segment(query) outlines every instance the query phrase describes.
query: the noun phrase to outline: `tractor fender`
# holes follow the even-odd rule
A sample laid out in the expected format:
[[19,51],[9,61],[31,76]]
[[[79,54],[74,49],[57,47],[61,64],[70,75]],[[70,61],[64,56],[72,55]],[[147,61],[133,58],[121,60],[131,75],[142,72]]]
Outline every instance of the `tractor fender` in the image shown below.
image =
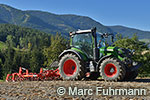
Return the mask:
[[98,72],[99,71],[99,67],[103,60],[107,58],[114,56],[112,55],[105,55],[107,56],[103,56],[98,62],[96,66],[96,71]]
[[76,55],[77,55],[77,57],[81,60],[85,59],[84,58],[80,53],[74,50],[70,49],[66,50],[65,50],[59,55],[58,59],[59,58],[60,61],[61,57],[68,53],[72,53]]

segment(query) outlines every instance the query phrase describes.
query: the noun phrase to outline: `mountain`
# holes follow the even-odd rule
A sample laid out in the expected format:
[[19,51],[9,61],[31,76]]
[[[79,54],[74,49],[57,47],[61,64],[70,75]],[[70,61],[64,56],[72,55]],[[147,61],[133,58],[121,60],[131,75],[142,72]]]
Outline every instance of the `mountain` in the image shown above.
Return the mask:
[[138,29],[130,28],[122,26],[116,25],[118,26],[106,26],[108,27],[114,32],[120,33],[124,35],[125,36],[129,36],[129,37],[135,34],[136,33],[140,39],[150,39],[150,32],[148,31],[143,31]]
[[142,31],[137,29],[130,28],[122,26],[106,26],[86,16],[73,15],[69,14],[64,15],[60,15],[47,12],[39,11],[35,11],[31,10],[25,11],[19,10],[9,6],[2,4],[0,4],[0,23],[6,23],[18,25],[31,28],[38,29],[45,32],[49,33],[56,34],[56,32],[60,32],[66,35],[71,31],[77,30],[80,29],[88,29],[93,27],[97,27],[98,31],[103,33],[107,32],[112,33],[120,33],[124,35],[122,36],[126,36],[131,37],[136,32],[140,40],[141,39],[150,39],[150,32],[146,31]]

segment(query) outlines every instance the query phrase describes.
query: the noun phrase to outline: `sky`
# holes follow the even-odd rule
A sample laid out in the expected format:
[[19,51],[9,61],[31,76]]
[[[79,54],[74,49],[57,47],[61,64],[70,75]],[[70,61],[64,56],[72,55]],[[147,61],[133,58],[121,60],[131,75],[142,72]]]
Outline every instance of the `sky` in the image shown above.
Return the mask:
[[150,0],[0,0],[1,5],[2,4],[4,4],[23,10],[38,10],[45,11],[57,14],[74,14],[78,15],[91,17],[93,19],[101,23],[102,24],[107,26],[120,25],[128,27],[135,28],[146,31],[150,31]]

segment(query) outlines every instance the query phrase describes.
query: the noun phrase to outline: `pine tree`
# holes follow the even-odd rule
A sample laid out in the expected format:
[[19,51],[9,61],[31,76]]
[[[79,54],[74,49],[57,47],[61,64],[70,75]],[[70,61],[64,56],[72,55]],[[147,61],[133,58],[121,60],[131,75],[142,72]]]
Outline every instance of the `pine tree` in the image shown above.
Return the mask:
[[44,55],[45,55],[47,59],[48,60],[44,62],[44,65],[49,66],[53,61],[58,60],[58,57],[60,53],[68,47],[68,41],[61,36],[62,35],[57,33],[55,36],[51,36],[51,45],[47,48],[44,49]]

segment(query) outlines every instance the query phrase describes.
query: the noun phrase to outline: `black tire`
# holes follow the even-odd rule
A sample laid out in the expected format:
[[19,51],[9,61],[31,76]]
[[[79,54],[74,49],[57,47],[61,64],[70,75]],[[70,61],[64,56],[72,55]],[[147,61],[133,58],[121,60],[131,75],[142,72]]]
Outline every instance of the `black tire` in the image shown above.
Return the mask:
[[99,69],[100,67],[100,73],[102,77],[105,81],[122,81],[123,80],[125,76],[126,70],[123,64],[121,64],[121,61],[116,58],[106,58],[106,59],[102,61],[102,64],[101,62]]
[[[84,63],[80,60],[79,59],[76,55],[72,54],[67,54],[65,55],[60,59],[59,64],[59,70],[60,76],[61,76],[63,80],[80,80],[84,78],[85,78],[85,73],[86,75],[85,71],[86,72],[84,65],[83,67]],[[69,62],[72,64],[67,63]],[[70,68],[70,73],[69,71]]]
[[125,78],[124,76],[124,81],[131,81],[135,80],[135,79],[138,75],[138,70],[134,70],[136,71],[126,72]]
[[90,75],[91,76],[87,79],[93,80],[97,80],[98,78],[99,76],[100,78],[100,73],[98,72],[91,72]]

